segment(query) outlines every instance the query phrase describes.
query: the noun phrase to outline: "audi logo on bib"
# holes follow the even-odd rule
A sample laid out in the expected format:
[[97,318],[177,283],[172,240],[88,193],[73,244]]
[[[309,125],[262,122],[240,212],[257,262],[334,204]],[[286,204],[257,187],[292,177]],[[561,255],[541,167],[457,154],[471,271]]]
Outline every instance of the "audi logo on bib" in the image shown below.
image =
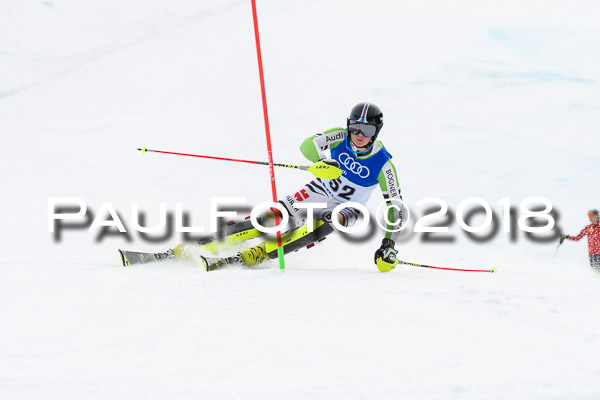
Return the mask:
[[346,153],[341,153],[339,156],[339,160],[342,165],[346,167],[347,170],[357,175],[362,178],[367,178],[370,174],[370,170],[365,166],[359,163],[352,159],[350,155]]

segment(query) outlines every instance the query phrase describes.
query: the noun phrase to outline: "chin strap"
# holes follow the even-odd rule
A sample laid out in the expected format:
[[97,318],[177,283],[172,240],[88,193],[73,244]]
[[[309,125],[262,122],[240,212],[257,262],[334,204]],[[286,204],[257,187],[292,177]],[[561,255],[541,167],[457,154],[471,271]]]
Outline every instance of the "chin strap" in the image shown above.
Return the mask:
[[362,152],[357,150],[357,148],[350,138],[350,135],[346,129],[347,137],[347,141],[345,142],[346,148],[354,153],[359,156],[361,156],[368,155],[371,151],[375,143],[378,136],[378,134],[374,136],[368,146],[367,150],[363,151]]

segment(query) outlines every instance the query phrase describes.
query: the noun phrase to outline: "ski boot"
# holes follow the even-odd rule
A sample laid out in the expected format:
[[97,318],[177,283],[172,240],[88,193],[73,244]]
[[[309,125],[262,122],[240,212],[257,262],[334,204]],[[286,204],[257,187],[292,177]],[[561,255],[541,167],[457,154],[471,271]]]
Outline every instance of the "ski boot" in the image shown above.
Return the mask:
[[203,262],[207,272],[221,269],[225,267],[234,266],[246,266],[248,267],[257,265],[265,261],[271,259],[267,253],[265,243],[262,243],[258,245],[245,250],[231,257],[219,258],[213,258],[200,256]]

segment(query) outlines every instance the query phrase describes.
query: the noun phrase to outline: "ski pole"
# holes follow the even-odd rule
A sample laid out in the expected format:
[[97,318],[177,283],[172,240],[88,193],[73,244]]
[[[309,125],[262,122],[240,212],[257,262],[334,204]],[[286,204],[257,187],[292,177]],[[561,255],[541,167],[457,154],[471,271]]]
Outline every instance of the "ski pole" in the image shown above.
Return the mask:
[[[279,167],[291,168],[303,170],[311,172],[315,177],[326,179],[337,179],[341,174],[341,169],[323,162],[322,160],[310,166],[300,166],[285,164],[279,164],[275,163],[272,165]],[[165,154],[203,158],[220,160],[246,163],[262,165],[269,165],[269,162],[248,160],[229,158],[212,156],[193,154],[182,153],[148,149],[145,147],[136,149],[144,153],[149,152]]]
[[564,237],[560,237],[560,239],[555,251],[554,256],[553,254],[553,259],[557,257],[556,256],[560,247],[563,243],[566,238],[566,236]]
[[445,270],[459,271],[476,272],[487,272],[492,273],[496,272],[495,268],[493,266],[489,269],[460,269],[456,268],[440,267],[433,266],[420,264],[401,261],[398,262],[401,264],[410,265],[412,266],[419,267],[436,269]]

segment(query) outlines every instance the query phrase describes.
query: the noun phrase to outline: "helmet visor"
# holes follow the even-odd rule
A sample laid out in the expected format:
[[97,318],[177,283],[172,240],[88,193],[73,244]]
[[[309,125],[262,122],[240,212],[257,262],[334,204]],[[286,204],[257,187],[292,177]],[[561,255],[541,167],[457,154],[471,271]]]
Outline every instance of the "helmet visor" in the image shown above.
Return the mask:
[[348,130],[349,133],[355,135],[361,133],[366,137],[370,138],[374,136],[377,132],[377,127],[374,125],[372,125],[350,121],[349,123]]

